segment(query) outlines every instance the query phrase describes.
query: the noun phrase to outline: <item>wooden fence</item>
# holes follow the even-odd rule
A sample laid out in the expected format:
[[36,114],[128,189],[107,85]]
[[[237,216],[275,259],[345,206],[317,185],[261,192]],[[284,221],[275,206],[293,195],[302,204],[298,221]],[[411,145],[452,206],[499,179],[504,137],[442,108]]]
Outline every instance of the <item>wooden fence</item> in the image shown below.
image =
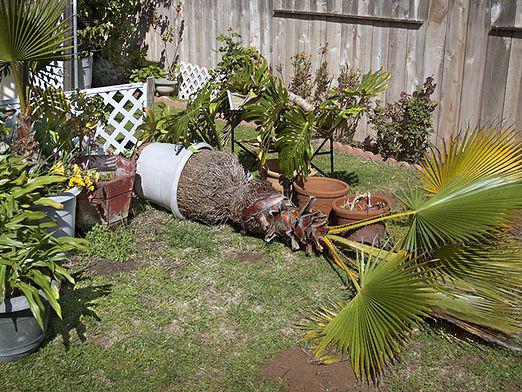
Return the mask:
[[[393,74],[389,88],[382,98],[388,103],[397,99],[401,91],[410,92],[428,76],[433,75],[438,85],[433,98],[439,102],[434,118],[436,132],[432,141],[437,141],[462,127],[496,123],[503,120],[522,131],[522,0],[183,0],[183,16],[185,23],[185,34],[180,55],[181,60],[209,68],[215,66],[218,60],[216,36],[231,28],[239,32],[247,43],[257,47],[273,66],[280,65],[287,82],[291,74],[290,57],[301,50],[313,55],[313,67],[317,66],[319,59],[317,52],[320,46],[328,42],[329,72],[336,75],[342,63],[357,68],[363,72],[383,66]],[[151,58],[159,56],[162,46],[159,33],[152,30],[146,40]],[[364,122],[356,137],[361,139],[373,132]],[[170,9],[160,8],[158,14],[172,17],[174,13],[173,4]]]

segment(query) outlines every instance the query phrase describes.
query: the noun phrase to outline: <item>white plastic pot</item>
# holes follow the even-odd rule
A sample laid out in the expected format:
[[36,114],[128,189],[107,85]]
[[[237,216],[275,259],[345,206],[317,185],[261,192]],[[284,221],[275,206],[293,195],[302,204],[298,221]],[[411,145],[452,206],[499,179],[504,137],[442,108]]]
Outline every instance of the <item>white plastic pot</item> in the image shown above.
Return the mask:
[[[62,204],[63,208],[62,209],[58,209],[50,207],[45,207],[41,209],[44,212],[52,219],[60,225],[54,235],[57,238],[66,236],[73,237],[75,236],[76,208],[76,200],[81,190],[75,187],[58,195],[48,197],[52,200]],[[56,230],[56,228],[51,229]]]
[[189,159],[196,150],[205,149],[213,149],[208,143],[198,143],[192,146],[188,149],[180,145],[164,143],[151,143],[144,148],[141,153],[137,162],[136,181],[136,191],[141,197],[165,208],[171,210],[174,216],[180,219],[185,219],[178,208],[177,197],[177,193],[179,181],[184,167]]
[[78,77],[79,89],[86,89],[91,88],[92,82],[93,58],[92,52],[88,57],[78,58]]

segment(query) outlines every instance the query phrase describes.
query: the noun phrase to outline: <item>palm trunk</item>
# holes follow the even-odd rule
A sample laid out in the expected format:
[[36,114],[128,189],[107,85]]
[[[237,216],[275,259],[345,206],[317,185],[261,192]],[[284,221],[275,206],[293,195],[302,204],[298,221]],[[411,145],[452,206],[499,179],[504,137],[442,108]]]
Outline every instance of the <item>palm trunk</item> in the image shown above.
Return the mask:
[[322,250],[321,238],[326,234],[327,217],[319,212],[312,212],[313,198],[305,207],[300,209],[278,192],[267,181],[249,179],[235,155],[227,152],[219,151],[201,151],[191,157],[183,170],[178,189],[178,206],[182,214],[187,218],[209,224],[219,224],[229,220],[239,227],[244,234],[261,235],[267,242],[277,238],[290,242],[293,251],[304,247],[309,253],[314,249]]

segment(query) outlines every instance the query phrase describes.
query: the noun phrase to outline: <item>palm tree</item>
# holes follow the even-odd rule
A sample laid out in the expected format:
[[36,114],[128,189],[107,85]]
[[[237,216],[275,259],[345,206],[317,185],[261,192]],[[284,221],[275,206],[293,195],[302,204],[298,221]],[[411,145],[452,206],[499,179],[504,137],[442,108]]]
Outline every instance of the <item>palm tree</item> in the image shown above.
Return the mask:
[[36,75],[44,70],[52,61],[65,59],[64,52],[68,48],[69,34],[68,19],[63,17],[67,0],[36,0],[32,1],[20,0],[3,0],[0,4],[0,75],[12,74],[14,79],[20,104],[20,112],[18,120],[18,141],[25,150],[32,148],[30,96],[31,98],[31,85]]
[[[413,332],[430,315],[447,320],[481,337],[508,347],[514,347],[508,336],[521,330],[520,283],[522,279],[522,262],[520,244],[510,237],[507,229],[522,206],[522,143],[516,139],[514,130],[477,129],[450,139],[440,151],[434,148],[424,159],[420,173],[421,186],[401,195],[404,210],[350,225],[331,227],[326,226],[326,217],[310,211],[309,206],[300,210],[262,181],[246,179],[238,161],[232,154],[221,151],[197,153],[188,161],[179,184],[178,203],[182,212],[190,218],[209,223],[217,223],[210,216],[219,216],[221,221],[230,219],[246,233],[263,235],[268,242],[276,237],[288,240],[296,250],[302,245],[309,251],[326,249],[352,285],[354,295],[345,303],[340,302],[319,310],[312,316],[304,339],[314,343],[316,356],[330,362],[329,350],[347,354],[357,375],[365,379],[375,378],[381,373],[386,363],[408,342]],[[408,219],[409,228],[403,241],[389,251],[347,240],[341,234],[362,226],[395,219]]]

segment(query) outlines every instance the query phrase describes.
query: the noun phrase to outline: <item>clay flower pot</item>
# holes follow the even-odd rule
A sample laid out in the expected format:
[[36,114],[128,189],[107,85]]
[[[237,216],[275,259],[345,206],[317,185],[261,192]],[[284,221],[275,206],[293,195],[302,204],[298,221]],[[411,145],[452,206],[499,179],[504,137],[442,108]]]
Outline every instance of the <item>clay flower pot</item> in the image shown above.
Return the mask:
[[282,193],[284,192],[284,188],[282,184],[283,176],[282,171],[279,166],[279,159],[268,159],[266,163],[266,167],[262,169],[261,178],[267,181],[271,184],[274,189]]
[[311,211],[320,211],[328,217],[332,209],[333,202],[337,199],[347,194],[349,190],[349,185],[341,180],[324,177],[316,177],[312,176],[307,178],[307,179],[302,187],[294,181],[294,193],[297,205],[301,207],[307,204],[310,196],[314,196],[316,201]]
[[[391,199],[385,196],[376,194],[371,196],[371,202],[374,206],[380,204],[380,206],[372,208],[368,210],[350,210],[344,207],[347,202],[353,202],[355,195],[346,196],[336,199],[333,204],[332,218],[331,219],[334,225],[354,224],[360,221],[378,217],[389,212],[391,208],[392,203]],[[385,234],[385,223],[377,223],[365,226],[346,233],[345,237],[351,240],[376,246],[380,246]]]

